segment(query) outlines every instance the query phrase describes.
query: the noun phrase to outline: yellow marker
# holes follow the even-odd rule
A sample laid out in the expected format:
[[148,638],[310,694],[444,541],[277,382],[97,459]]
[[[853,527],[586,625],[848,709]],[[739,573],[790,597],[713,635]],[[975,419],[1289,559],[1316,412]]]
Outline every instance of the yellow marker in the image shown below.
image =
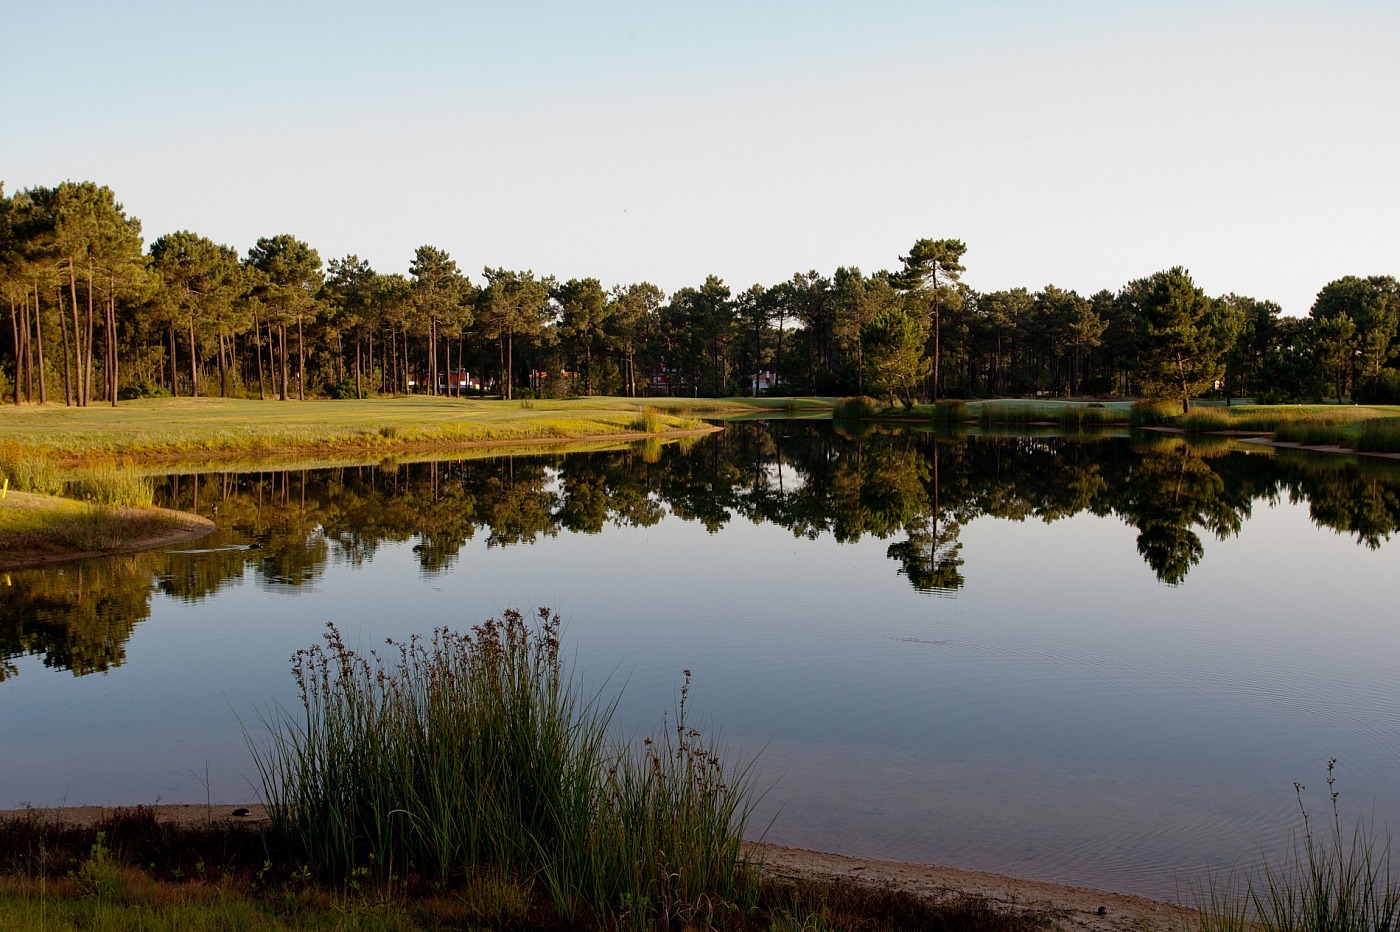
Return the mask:
[[0,499],[7,498],[8,486],[8,476],[4,477],[3,490],[0,490]]

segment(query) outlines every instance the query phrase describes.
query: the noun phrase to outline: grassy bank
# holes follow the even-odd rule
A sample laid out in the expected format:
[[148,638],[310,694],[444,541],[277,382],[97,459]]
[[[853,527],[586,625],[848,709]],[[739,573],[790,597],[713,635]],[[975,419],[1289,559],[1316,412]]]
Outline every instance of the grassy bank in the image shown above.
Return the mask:
[[1366,406],[1306,405],[1271,406],[1239,405],[1226,408],[1221,406],[1198,406],[1183,415],[1175,402],[1146,401],[1135,404],[1131,413],[1133,426],[1174,428],[1197,434],[1222,433],[1259,435],[1278,443],[1325,447],[1341,447],[1363,453],[1400,453],[1400,406]]
[[[0,819],[0,929],[109,930],[179,929],[194,932],[254,929],[276,932],[462,930],[585,929],[598,927],[562,919],[528,890],[495,876],[431,886],[405,877],[390,884],[361,877],[337,886],[314,882],[280,858],[263,831],[222,821],[206,829],[174,829],[158,825],[148,809],[117,812],[95,828],[67,829],[20,816],[8,825]],[[610,929],[732,929],[736,932],[808,932],[812,930],[908,930],[912,932],[1044,932],[1056,928],[1053,911],[1022,906],[1012,909],[980,897],[953,893],[931,896],[850,880],[809,881],[775,877],[761,877],[752,909],[726,926],[689,925],[682,921],[614,923]]]
[[854,396],[838,400],[833,406],[833,417],[840,418],[910,421],[941,424],[1020,425],[1047,425],[1073,428],[1127,425],[1132,405],[1130,401],[1096,402],[1035,399],[1003,399],[972,401],[943,400],[933,404],[920,404],[907,408],[901,405],[890,405],[868,396]]
[[195,536],[208,529],[209,525],[196,517],[150,507],[116,506],[11,490],[0,501],[0,568],[9,568],[88,555],[122,553],[152,545]]
[[705,426],[692,415],[706,411],[700,404],[668,399],[666,408],[648,417],[645,409],[657,407],[646,399],[592,399],[576,401],[490,401],[415,397],[348,401],[265,402],[237,399],[147,399],[110,407],[71,408],[53,405],[0,408],[0,444],[17,444],[62,461],[123,457],[163,459],[220,455],[381,453],[453,445],[554,441],[634,434],[694,431]]

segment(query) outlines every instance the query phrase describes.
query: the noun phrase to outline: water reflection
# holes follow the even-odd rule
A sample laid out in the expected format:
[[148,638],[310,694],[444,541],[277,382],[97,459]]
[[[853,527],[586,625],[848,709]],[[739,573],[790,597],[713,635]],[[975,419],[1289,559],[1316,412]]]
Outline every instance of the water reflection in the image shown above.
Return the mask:
[[891,583],[948,595],[964,586],[962,528],[979,516],[1050,522],[1082,512],[1116,516],[1137,530],[1137,550],[1160,581],[1180,585],[1205,552],[1202,533],[1223,539],[1238,534],[1256,502],[1307,501],[1313,521],[1376,549],[1400,528],[1400,470],[1393,463],[1247,452],[1231,443],[1193,444],[1179,437],[954,436],[877,428],[846,432],[810,422],[745,423],[698,442],[662,446],[654,442],[616,451],[288,471],[172,476],[159,481],[159,503],[212,516],[219,530],[187,549],[10,573],[0,601],[0,681],[15,674],[14,657],[40,654],[47,666],[87,675],[121,664],[133,626],[148,616],[152,591],[195,603],[248,578],[264,588],[296,590],[314,583],[332,562],[362,565],[385,543],[410,541],[423,574],[443,574],[457,561],[464,544],[481,534],[489,547],[525,545],[566,532],[597,534],[607,525],[652,526],[669,513],[717,533],[735,519],[776,524],[803,538],[890,539]]

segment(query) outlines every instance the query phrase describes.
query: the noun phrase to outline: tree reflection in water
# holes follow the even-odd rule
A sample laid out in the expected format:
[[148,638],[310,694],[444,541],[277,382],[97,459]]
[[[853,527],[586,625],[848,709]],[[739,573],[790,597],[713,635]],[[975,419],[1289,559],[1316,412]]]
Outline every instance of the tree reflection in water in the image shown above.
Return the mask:
[[772,523],[806,539],[886,539],[893,572],[921,591],[951,593],[964,586],[961,530],[979,516],[1051,522],[1083,512],[1117,517],[1138,530],[1137,549],[1159,580],[1179,585],[1203,556],[1202,532],[1224,539],[1238,533],[1256,501],[1307,501],[1314,523],[1349,535],[1374,550],[1400,529],[1400,469],[1392,462],[1250,453],[1223,441],[1203,444],[1161,434],[1124,437],[936,434],[928,431],[778,421],[735,424],[697,443],[659,445],[654,441],[613,451],[279,471],[169,476],[157,485],[160,504],[210,515],[219,529],[186,551],[168,551],[9,573],[0,596],[0,679],[16,674],[15,657],[39,654],[50,667],[86,674],[119,665],[134,625],[148,616],[152,592],[195,603],[248,576],[264,587],[301,587],[319,578],[332,561],[360,566],[386,544],[409,542],[424,574],[450,570],[467,542],[482,534],[487,548],[528,544],[566,532],[598,535],[608,526],[654,526],[669,513],[718,533],[732,520]]

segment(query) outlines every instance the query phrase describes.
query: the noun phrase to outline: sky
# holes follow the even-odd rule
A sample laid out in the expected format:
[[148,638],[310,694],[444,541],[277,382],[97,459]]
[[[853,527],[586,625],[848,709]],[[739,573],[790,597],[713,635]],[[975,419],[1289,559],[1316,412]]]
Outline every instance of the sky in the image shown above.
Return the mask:
[[1278,302],[1288,314],[1306,314],[1321,286],[1343,275],[1400,274],[1400,1],[1182,0],[968,0],[540,2],[86,2],[51,3],[0,3],[0,177],[7,192],[73,179],[108,185],[148,239],[186,228],[244,252],[260,237],[291,232],[329,259],[356,254],[381,272],[405,272],[421,244],[445,249],[477,284],[486,265],[619,284],[648,280],[670,292],[716,274],[736,291],[810,271],[894,269],[919,237],[964,241],[964,282],[981,291],[1052,284],[1088,295],[1180,264],[1212,296],[1230,292]]

